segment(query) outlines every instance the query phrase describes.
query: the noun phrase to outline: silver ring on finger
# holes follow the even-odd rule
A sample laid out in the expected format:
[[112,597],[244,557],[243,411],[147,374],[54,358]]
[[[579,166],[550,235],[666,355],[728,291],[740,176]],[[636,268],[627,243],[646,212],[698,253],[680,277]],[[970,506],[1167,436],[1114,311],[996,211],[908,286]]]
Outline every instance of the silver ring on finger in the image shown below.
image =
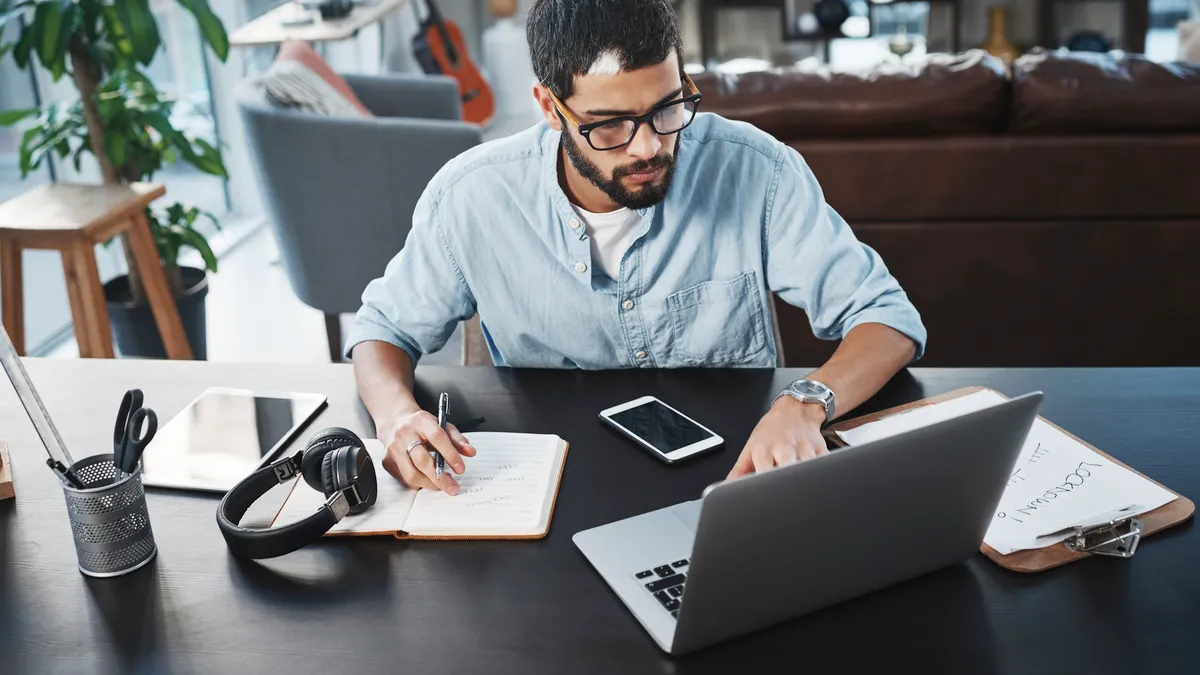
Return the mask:
[[413,450],[419,446],[424,447],[425,445],[425,441],[418,439],[409,444],[405,452],[410,455]]

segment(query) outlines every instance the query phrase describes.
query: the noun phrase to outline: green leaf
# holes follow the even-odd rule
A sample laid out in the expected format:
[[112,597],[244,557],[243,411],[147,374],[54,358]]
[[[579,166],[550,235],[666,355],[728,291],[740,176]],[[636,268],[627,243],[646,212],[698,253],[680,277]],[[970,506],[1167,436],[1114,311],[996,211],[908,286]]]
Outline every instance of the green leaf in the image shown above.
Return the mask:
[[19,38],[13,49],[13,57],[19,69],[25,69],[29,63],[33,39],[34,32],[31,24],[24,24],[21,28],[21,33]]
[[230,46],[228,36],[220,19],[213,13],[206,0],[179,0],[179,4],[193,14],[198,24],[201,34],[212,50],[222,61],[226,60]]
[[123,166],[128,158],[129,145],[127,136],[119,129],[112,129],[104,132],[104,140],[106,152],[110,160],[115,167],[119,167]]
[[222,230],[222,226],[220,224],[218,220],[211,212],[205,211],[201,211],[201,215],[207,217],[212,223],[215,229],[219,231]]
[[191,144],[186,137],[172,126],[166,114],[158,111],[148,111],[142,115],[145,124],[156,130],[166,142],[176,148],[186,161],[195,164],[198,160]]
[[86,141],[78,147],[74,153],[72,159],[75,170],[77,173],[82,171],[81,164],[82,154],[85,152],[90,152],[90,145]]
[[115,0],[114,4],[119,21],[123,28],[125,35],[130,41],[133,54],[138,61],[144,65],[149,65],[160,45],[160,36],[155,18],[149,7],[149,0]]
[[34,25],[37,53],[41,63],[55,75],[56,81],[65,71],[66,52],[77,6],[70,0],[48,0],[39,3],[35,11]]
[[217,176],[226,177],[226,171],[219,151],[203,139],[197,138],[195,144],[201,151],[198,156],[197,161],[192,162],[196,167],[207,173]]
[[51,69],[52,81],[58,82],[66,72],[66,57],[65,52],[54,62],[54,64]]
[[217,259],[206,240],[200,233],[194,230],[182,228],[177,228],[178,233],[183,242],[197,250],[203,259],[208,270],[216,274],[218,265]]
[[0,111],[0,126],[11,126],[41,111],[37,108],[28,108],[26,109],[17,109]]
[[31,162],[33,146],[33,142],[44,130],[40,127],[32,127],[23,134],[20,146],[21,147],[19,165],[23,179],[28,174],[31,168]]

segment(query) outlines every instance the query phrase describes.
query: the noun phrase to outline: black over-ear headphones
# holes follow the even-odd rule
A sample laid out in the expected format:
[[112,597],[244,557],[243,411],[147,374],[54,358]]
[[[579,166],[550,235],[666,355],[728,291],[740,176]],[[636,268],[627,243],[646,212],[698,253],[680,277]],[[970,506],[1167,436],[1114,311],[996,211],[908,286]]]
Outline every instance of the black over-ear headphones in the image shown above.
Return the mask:
[[[346,515],[361,513],[375,503],[377,495],[375,467],[362,441],[355,433],[343,428],[333,427],[323,430],[311,438],[304,450],[254,471],[224,495],[217,509],[217,522],[232,554],[242,558],[272,558],[292,552],[322,536]],[[242,527],[238,523],[252,504],[273,487],[293,478],[300,474],[306,483],[326,496],[328,501],[316,513],[288,525],[266,529]]]

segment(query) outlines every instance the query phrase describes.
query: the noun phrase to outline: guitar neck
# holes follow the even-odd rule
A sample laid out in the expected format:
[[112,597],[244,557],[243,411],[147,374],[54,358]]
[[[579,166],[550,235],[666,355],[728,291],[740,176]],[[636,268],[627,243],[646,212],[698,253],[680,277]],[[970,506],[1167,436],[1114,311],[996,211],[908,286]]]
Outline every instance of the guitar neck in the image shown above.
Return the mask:
[[435,24],[439,26],[443,26],[443,18],[434,0],[426,0],[425,4],[428,10],[428,15],[425,21],[430,24]]
[[426,0],[425,3],[428,9],[428,15],[422,23],[423,28],[435,27],[441,38],[449,60],[456,65],[459,59],[457,52],[451,41],[450,37],[446,29],[443,18],[437,5],[435,0]]

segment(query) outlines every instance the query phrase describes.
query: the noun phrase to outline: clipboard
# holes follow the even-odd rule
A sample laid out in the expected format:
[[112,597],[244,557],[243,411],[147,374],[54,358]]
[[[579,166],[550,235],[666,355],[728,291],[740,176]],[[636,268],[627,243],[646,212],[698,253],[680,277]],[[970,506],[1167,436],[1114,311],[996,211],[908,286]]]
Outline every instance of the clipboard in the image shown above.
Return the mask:
[[[1141,514],[1086,527],[1078,527],[1070,539],[1042,548],[1025,550],[1003,555],[985,543],[981,545],[981,552],[1001,567],[1018,572],[1040,572],[1097,554],[1116,555],[1120,557],[1132,557],[1140,539],[1187,521],[1195,513],[1195,505],[1191,500],[1139,472],[1039,415],[1039,419],[1085,447],[1121,467],[1157,485],[1175,496],[1174,500],[1154,510]],[[846,420],[826,427],[822,433],[831,448],[849,447],[836,433],[858,427],[894,414],[987,390],[1005,398],[1009,397],[988,387],[970,386],[874,413]]]

